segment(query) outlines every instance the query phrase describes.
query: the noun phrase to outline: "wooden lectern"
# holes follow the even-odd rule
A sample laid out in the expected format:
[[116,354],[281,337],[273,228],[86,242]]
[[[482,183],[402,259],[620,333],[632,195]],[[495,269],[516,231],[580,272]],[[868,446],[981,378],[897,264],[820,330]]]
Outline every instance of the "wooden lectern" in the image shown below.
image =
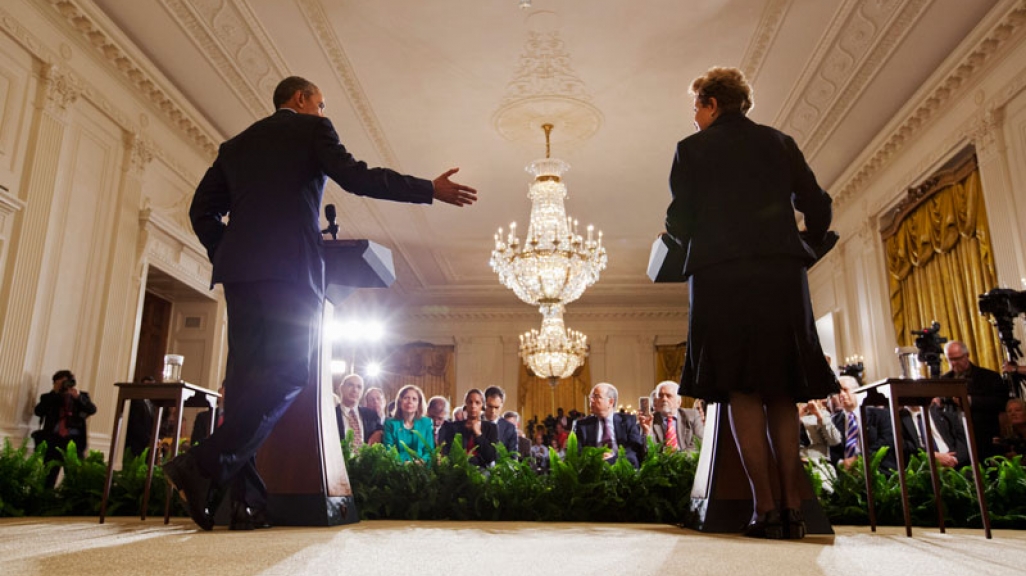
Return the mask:
[[[317,360],[318,370],[312,375],[310,385],[301,393],[278,423],[257,455],[257,468],[268,488],[268,515],[272,525],[303,526],[328,526],[358,522],[359,518],[345,465],[336,421],[332,385],[331,360],[331,341],[321,340]],[[357,288],[389,287],[396,279],[390,250],[367,240],[331,240],[324,242],[326,288],[322,324],[333,318],[334,306],[339,304]]]

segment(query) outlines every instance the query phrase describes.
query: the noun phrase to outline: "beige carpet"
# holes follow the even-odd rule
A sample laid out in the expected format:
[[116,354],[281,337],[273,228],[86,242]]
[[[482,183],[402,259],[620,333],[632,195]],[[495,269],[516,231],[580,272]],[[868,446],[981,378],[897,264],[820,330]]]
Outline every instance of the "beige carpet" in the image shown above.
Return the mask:
[[883,527],[875,535],[866,527],[834,527],[838,535],[787,542],[758,541],[730,535],[708,535],[664,525],[614,524],[487,523],[374,521],[334,528],[280,528],[244,533],[218,529],[211,533],[199,532],[186,519],[176,518],[166,527],[160,518],[146,520],[115,518],[103,525],[86,518],[0,519],[0,575],[82,576],[127,574],[300,575],[328,574],[429,576],[582,575],[650,574],[655,575],[800,575],[853,576],[1018,575],[1026,573],[1026,531],[995,531],[993,540],[984,539],[982,530],[955,529],[941,535],[936,529],[915,529],[913,538],[905,537],[903,528]]

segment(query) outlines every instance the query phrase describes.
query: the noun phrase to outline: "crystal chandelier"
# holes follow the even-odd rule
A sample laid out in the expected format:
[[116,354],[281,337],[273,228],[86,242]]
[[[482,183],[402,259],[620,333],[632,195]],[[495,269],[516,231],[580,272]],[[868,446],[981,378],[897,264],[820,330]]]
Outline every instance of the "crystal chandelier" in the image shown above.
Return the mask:
[[529,226],[523,244],[517,236],[515,222],[511,223],[509,233],[504,238],[503,229],[499,227],[490,261],[491,267],[499,276],[500,282],[512,290],[524,302],[537,305],[556,304],[567,304],[579,298],[586,288],[594,284],[607,263],[607,254],[602,242],[602,232],[588,225],[586,238],[579,234],[577,222],[565,214],[564,200],[567,195],[566,185],[562,181],[562,175],[570,166],[561,160],[550,158],[550,135],[553,124],[543,124],[546,137],[546,157],[531,163],[526,168],[535,178],[530,186],[528,196],[532,202]]
[[588,352],[587,337],[578,331],[565,328],[562,318],[564,307],[559,304],[541,306],[543,318],[541,331],[533,329],[520,336],[520,355],[529,369],[537,376],[549,379],[550,383],[554,388],[560,378],[568,378],[583,364]]

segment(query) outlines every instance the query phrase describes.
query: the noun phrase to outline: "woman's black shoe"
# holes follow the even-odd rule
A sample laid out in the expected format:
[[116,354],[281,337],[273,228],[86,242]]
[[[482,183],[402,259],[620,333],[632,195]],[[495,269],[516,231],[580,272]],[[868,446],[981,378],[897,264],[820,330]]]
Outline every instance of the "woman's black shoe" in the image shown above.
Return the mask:
[[759,515],[751,521],[742,534],[747,537],[773,539],[784,539],[784,524],[779,511],[775,509]]
[[254,509],[238,502],[232,503],[232,513],[229,528],[231,530],[244,530],[265,529],[271,527],[266,515],[266,511],[262,509]]
[[784,525],[784,538],[789,539],[801,539],[805,537],[806,533],[806,526],[803,514],[799,509],[784,509],[782,513],[782,517]]

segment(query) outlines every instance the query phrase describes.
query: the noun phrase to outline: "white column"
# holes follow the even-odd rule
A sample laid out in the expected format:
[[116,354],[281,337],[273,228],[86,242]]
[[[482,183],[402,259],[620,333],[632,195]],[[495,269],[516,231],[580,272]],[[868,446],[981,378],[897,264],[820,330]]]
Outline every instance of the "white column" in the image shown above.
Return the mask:
[[67,112],[77,99],[81,91],[73,78],[52,65],[46,64],[41,67],[32,129],[28,141],[32,143],[27,158],[23,190],[18,199],[24,203],[24,211],[15,219],[10,246],[11,268],[0,305],[0,365],[0,425],[4,432],[20,429],[24,435],[32,407],[25,404],[35,401],[35,389],[40,377],[36,360],[29,352],[40,348],[32,345],[33,327],[39,319],[34,316],[41,292],[47,289],[42,282],[49,225],[54,207],[60,161],[67,128]]
[[1022,243],[1021,228],[1018,221],[1009,163],[1009,153],[1004,136],[1004,108],[989,111],[983,116],[973,131],[972,136],[976,149],[984,200],[990,231],[990,239],[999,286],[1022,290],[1026,288],[1022,283],[1026,275],[1026,260]]

